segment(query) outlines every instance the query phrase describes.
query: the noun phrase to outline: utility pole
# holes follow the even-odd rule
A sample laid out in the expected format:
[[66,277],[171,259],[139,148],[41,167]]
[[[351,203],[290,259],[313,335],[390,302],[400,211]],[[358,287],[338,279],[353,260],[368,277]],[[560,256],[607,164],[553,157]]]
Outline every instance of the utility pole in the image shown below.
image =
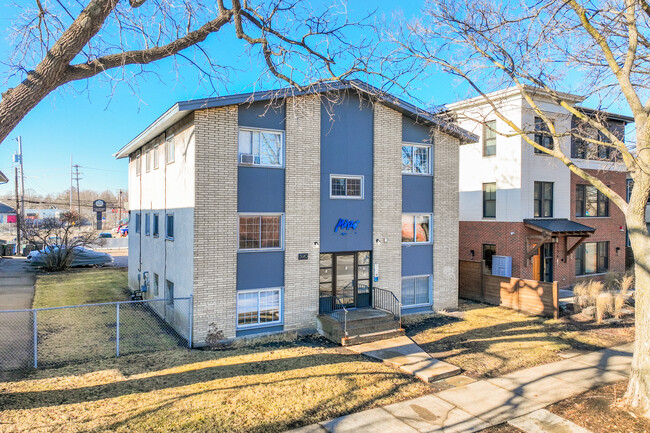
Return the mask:
[[21,246],[21,221],[22,217],[21,215],[19,195],[18,180],[18,165],[15,168],[15,177],[16,211],[16,250],[17,254],[20,254]]
[[71,153],[70,164],[70,183],[69,202],[70,202],[69,206],[69,210],[72,211],[73,209],[73,157]]
[[121,221],[122,209],[122,191],[120,188],[119,192],[118,207],[118,225]]
[[20,165],[21,187],[21,214],[23,221],[25,216],[24,213],[24,196],[25,192],[24,183],[24,169],[23,162],[22,141],[21,136],[18,136],[18,149],[20,161]]
[[73,165],[73,166],[75,170],[75,176],[77,191],[78,213],[79,217],[81,217],[80,193],[79,186],[80,175],[79,170],[80,166],[77,164]]

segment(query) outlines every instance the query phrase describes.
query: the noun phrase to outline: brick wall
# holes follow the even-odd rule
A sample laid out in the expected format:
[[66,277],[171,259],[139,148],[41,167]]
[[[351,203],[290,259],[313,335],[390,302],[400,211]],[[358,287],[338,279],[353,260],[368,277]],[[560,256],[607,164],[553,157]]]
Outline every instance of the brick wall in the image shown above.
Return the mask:
[[237,163],[238,111],[236,106],[229,106],[195,111],[196,174],[195,183],[194,235],[194,341],[198,344],[204,342],[209,328],[212,323],[228,338],[235,338],[236,313],[237,209]]
[[380,288],[392,291],[401,300],[401,250],[402,178],[401,170],[402,114],[379,103],[375,103],[374,108],[373,145],[373,163],[374,167],[373,186],[373,241],[379,238],[380,244],[375,243],[373,250],[373,264],[378,266],[379,272],[379,280],[374,284]]
[[459,140],[436,130],[434,137],[433,151],[434,195],[433,226],[432,230],[433,238],[433,308],[437,310],[458,307],[458,285],[459,203]]
[[[320,238],[320,99],[314,95],[286,99],[286,146],[285,193],[285,289],[284,316],[285,330],[290,330],[315,328],[318,311],[319,281],[319,250],[313,246]],[[308,253],[308,260],[298,260],[299,253]]]

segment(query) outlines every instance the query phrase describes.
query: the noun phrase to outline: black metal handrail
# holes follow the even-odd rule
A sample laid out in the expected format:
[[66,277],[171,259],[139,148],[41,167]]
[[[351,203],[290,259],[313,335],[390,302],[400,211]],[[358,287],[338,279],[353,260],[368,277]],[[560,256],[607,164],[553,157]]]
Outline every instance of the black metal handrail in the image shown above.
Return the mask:
[[372,300],[373,308],[383,310],[392,313],[396,321],[398,321],[401,329],[401,303],[394,293],[388,290],[375,287],[372,288]]
[[321,314],[328,314],[335,318],[339,323],[343,332],[345,337],[348,338],[347,327],[347,320],[348,310],[338,297],[334,296],[325,296],[320,298],[320,310]]

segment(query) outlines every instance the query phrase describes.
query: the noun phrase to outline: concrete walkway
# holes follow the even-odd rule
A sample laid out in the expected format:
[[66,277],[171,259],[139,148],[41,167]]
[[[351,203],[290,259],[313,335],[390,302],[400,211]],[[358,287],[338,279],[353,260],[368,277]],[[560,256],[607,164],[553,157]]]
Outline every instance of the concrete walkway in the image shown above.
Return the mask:
[[[33,342],[32,315],[28,312],[13,312],[11,313],[0,313],[0,370],[8,370],[26,367],[33,362]],[[0,310],[18,310],[31,308],[34,294],[35,272],[25,258],[20,257],[0,258]]]
[[[564,360],[519,371],[496,378],[488,379],[403,402],[352,414],[294,430],[301,433],[314,432],[322,433],[331,432],[337,433],[350,432],[359,433],[382,432],[409,433],[440,432],[449,433],[474,432],[530,414],[558,401],[583,393],[588,389],[624,380],[629,376],[632,353],[632,343],[621,346],[576,356]],[[545,418],[539,412],[536,418]]]
[[426,382],[431,382],[443,379],[460,374],[460,368],[434,358],[424,351],[414,342],[407,335],[395,338],[357,345],[347,346],[349,350],[380,360],[390,365],[416,377]]

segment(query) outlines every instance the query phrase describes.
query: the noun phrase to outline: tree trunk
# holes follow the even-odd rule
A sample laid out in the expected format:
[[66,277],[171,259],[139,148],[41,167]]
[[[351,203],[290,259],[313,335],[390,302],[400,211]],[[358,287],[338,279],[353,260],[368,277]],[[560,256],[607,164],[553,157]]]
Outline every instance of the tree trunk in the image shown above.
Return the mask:
[[[627,226],[635,261],[635,337],[631,376],[625,398],[627,405],[650,418],[650,256],[650,238],[646,229],[645,216],[646,197],[634,197],[634,191],[629,204],[628,214],[626,218]],[[635,184],[635,188],[642,189],[640,185]]]

